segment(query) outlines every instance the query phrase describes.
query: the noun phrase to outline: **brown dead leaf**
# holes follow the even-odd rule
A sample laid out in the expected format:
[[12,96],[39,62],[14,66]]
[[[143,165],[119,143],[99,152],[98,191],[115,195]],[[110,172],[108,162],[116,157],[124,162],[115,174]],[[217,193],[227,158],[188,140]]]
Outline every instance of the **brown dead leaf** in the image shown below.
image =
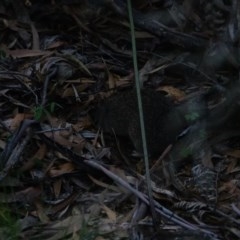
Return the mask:
[[50,138],[53,138],[57,143],[61,144],[61,145],[74,150],[76,152],[81,152],[85,145],[86,141],[80,134],[74,134],[74,130],[71,123],[60,123],[61,121],[62,120],[52,119],[54,121],[50,121],[53,123],[52,126],[59,124],[56,128],[61,128],[61,130],[52,132],[47,132],[44,134]]
[[112,190],[116,192],[119,192],[119,188],[115,186],[111,185],[113,184],[108,184],[98,180],[93,177],[89,175],[89,177],[95,184],[104,188]]
[[100,215],[102,210],[101,207],[101,205],[97,202],[92,204],[87,208],[88,215],[86,217],[88,218],[85,220],[88,220],[92,218],[99,218]]
[[67,123],[60,124],[62,125],[58,127],[65,128],[60,131],[57,131],[58,134],[63,137],[67,139],[67,138],[71,137],[73,133],[72,126],[71,124],[66,122]]
[[60,133],[63,131],[48,132],[44,133],[45,135],[61,145],[70,149],[72,149],[76,152],[81,152],[85,145],[86,141],[84,138],[79,135],[70,135],[72,134],[71,131],[65,130],[63,130],[64,134]]
[[[60,94],[62,98],[75,97],[76,97],[75,91],[74,92],[73,86],[67,86],[64,90],[63,88],[63,92]],[[89,85],[90,84],[85,83],[84,85],[84,83],[80,85],[75,86],[77,85],[74,85],[75,90],[78,92],[79,93],[83,92]]]
[[[116,175],[122,179],[127,182],[130,182],[127,180],[129,180],[127,176],[126,175],[124,170],[113,166],[110,167],[111,172],[112,172]],[[121,186],[120,184],[119,187],[121,191],[122,192],[127,193],[129,192],[126,188]],[[132,180],[134,179],[129,179]]]
[[47,151],[47,148],[45,144],[40,144],[39,147],[32,157],[25,161],[23,166],[22,166],[20,170],[22,171],[26,171],[32,168],[36,162],[36,161],[43,160],[44,157]]
[[92,123],[91,120],[89,116],[85,116],[80,118],[79,118],[76,124],[73,124],[72,126],[75,132],[78,132],[84,129],[86,129],[90,127],[91,125],[92,127]]
[[0,49],[2,50],[6,53],[7,57],[18,58],[34,57],[39,56],[46,56],[52,54],[52,52],[48,51],[36,50],[24,49],[10,50],[4,49]]
[[52,139],[56,142],[65,147],[70,148],[72,147],[72,143],[70,142],[69,141],[69,140],[63,137],[57,132],[48,132],[44,133],[46,136]]
[[48,50],[50,50],[58,48],[66,44],[66,42],[60,40],[56,40],[56,41],[49,44],[46,48]]
[[145,38],[151,39],[155,37],[151,34],[147,32],[143,31],[136,31],[135,36],[137,40],[137,38],[140,39],[147,39]]
[[75,166],[71,163],[70,162],[68,163],[64,163],[56,167],[52,167],[49,171],[49,175],[52,177],[56,177],[64,174],[73,172],[75,170]]
[[18,201],[20,201],[22,203],[32,203],[37,198],[41,195],[42,191],[39,187],[31,187],[27,188],[21,191],[16,192],[15,196],[15,200]]
[[107,239],[100,236],[98,236],[94,239],[97,240],[105,240]]
[[230,160],[228,163],[226,172],[228,173],[226,174],[231,174],[240,172],[239,159],[235,158],[231,159]]
[[240,196],[240,191],[235,180],[231,180],[227,182],[223,183],[219,189],[219,195],[221,192],[221,199],[229,199],[233,197],[235,197],[239,198]]
[[53,184],[53,188],[55,197],[58,198],[60,194],[62,185],[62,179],[57,179]]
[[113,89],[116,88],[117,84],[118,80],[119,82],[120,77],[117,75],[110,72],[108,72],[108,83],[109,89]]
[[76,190],[74,193],[59,203],[53,206],[53,207],[48,210],[48,214],[53,215],[61,211],[65,211],[76,199],[77,198],[79,193]]
[[85,147],[86,141],[83,137],[80,136],[82,135],[73,135],[71,139],[72,145],[73,152],[74,151],[78,153],[81,153],[82,149]]
[[6,141],[5,143],[4,141],[0,139],[0,148],[3,149],[4,149],[6,145]]
[[176,100],[179,101],[183,100],[186,96],[184,92],[181,90],[171,86],[165,86],[157,88],[157,90],[161,90],[166,92],[172,97]]
[[105,205],[102,205],[102,208],[107,215],[110,220],[114,223],[116,222],[117,218],[116,212],[113,211]]
[[115,224],[109,219],[105,218],[101,218],[101,221],[99,221],[98,228],[100,234],[108,234],[113,232],[117,230],[117,228],[116,224]]
[[35,205],[37,209],[36,208],[37,215],[39,218],[42,224],[43,223],[48,223],[50,220],[46,213],[46,211],[43,206],[41,202],[39,201],[35,201]]
[[63,119],[62,119],[55,117],[49,116],[48,119],[50,123],[51,127],[56,128],[60,126],[64,123]]
[[240,150],[238,149],[231,149],[226,152],[227,155],[232,157],[239,158],[240,160]]
[[34,116],[32,114],[18,113],[14,116],[14,118],[9,120],[8,123],[9,123],[8,128],[9,126],[10,130],[15,131],[20,125],[23,120],[28,119],[30,119]]
[[32,46],[32,50],[40,50],[40,46],[39,35],[34,23],[32,22],[29,24],[31,25],[32,37],[33,41]]
[[133,72],[130,72],[129,75],[125,76],[126,77],[122,77],[119,79],[120,80],[116,82],[118,88],[119,87],[125,87],[130,86],[133,80],[134,76]]
[[48,240],[54,240],[65,239],[66,237],[67,236],[72,235],[78,231],[81,230],[83,223],[83,216],[79,214],[80,215],[69,216],[71,217],[65,218],[65,219],[54,224],[50,227],[49,226],[48,231],[52,229],[53,230],[58,230],[56,234],[53,236],[49,238],[45,239]]

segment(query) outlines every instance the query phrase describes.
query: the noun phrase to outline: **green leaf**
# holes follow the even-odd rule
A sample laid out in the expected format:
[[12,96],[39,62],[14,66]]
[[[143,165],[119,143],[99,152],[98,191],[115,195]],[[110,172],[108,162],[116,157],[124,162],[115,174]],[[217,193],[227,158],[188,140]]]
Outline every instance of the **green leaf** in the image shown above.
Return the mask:
[[182,158],[186,158],[189,157],[192,153],[192,151],[190,147],[186,147],[188,148],[184,148],[180,151],[180,155]]
[[45,111],[44,107],[40,106],[37,106],[33,108],[34,115],[34,119],[38,121],[44,116],[45,113],[46,115],[46,109]]
[[199,113],[195,112],[191,112],[193,113],[186,114],[185,117],[186,120],[192,122],[190,121],[195,121],[200,117]]

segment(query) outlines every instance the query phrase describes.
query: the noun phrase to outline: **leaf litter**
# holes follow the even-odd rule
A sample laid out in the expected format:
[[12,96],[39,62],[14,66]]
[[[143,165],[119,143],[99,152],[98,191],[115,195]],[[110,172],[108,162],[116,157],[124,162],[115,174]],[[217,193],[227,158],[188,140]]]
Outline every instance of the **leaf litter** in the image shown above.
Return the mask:
[[[185,162],[176,174],[176,178],[180,178],[187,190],[180,191],[171,180],[171,176],[166,177],[168,170],[164,166],[167,153],[163,154],[155,163],[152,172],[152,184],[156,210],[159,220],[156,232],[146,206],[149,204],[144,183],[144,167],[142,162],[129,155],[122,149],[121,140],[116,136],[110,139],[97,128],[88,112],[103,100],[133,85],[134,81],[130,32],[124,1],[50,1],[2,1],[0,21],[1,40],[0,51],[0,146],[1,151],[0,194],[1,221],[0,232],[2,238],[16,239],[167,239],[221,239],[240,239],[239,227],[240,222],[239,203],[239,139],[228,132],[229,138],[223,138],[217,152],[210,142],[194,155],[195,167]],[[238,63],[235,51],[237,42],[235,24],[239,14],[236,1],[183,1],[133,1],[134,8],[140,79],[143,85],[163,92],[176,102],[181,102],[190,96],[217,86],[229,90],[232,83],[238,76]],[[194,112],[190,116],[192,121],[197,116]],[[11,225],[16,227],[10,231],[5,230]],[[126,142],[126,148],[133,150]],[[195,159],[201,159],[202,165]]]

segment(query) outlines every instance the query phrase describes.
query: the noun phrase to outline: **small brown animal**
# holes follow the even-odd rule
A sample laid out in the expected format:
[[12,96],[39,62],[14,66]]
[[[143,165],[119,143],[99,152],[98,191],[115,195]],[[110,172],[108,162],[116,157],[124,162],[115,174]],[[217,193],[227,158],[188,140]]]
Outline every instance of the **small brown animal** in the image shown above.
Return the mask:
[[[164,149],[170,144],[174,143],[177,137],[189,124],[187,117],[187,112],[196,111],[191,107],[189,111],[190,104],[184,104],[180,106],[175,106],[172,101],[163,94],[150,89],[141,90],[142,102],[147,143],[149,156],[155,156],[161,154]],[[132,89],[119,92],[100,103],[94,112],[93,117],[96,122],[98,127],[101,127],[104,132],[113,133],[113,130],[117,136],[128,136],[136,149],[139,153],[143,153],[142,146],[142,142],[139,116],[136,92],[136,89]]]

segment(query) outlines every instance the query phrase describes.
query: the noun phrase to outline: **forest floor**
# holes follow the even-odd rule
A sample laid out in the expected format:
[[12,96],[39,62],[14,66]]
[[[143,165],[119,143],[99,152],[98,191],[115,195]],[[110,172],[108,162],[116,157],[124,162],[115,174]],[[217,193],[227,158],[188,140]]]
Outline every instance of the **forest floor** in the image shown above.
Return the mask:
[[[152,184],[156,218],[152,221],[151,212],[148,207],[147,192],[144,182],[145,169],[143,161],[135,159],[129,166],[105,139],[105,135],[94,124],[88,113],[89,109],[99,104],[100,100],[134,85],[133,55],[128,12],[124,1],[76,1],[33,0],[17,1],[4,0],[0,7],[0,151],[1,155],[0,172],[0,239],[43,239],[48,240],[71,239],[97,240],[110,239],[168,239],[172,240],[213,239],[240,239],[240,141],[239,136],[218,143],[218,152],[211,148],[204,156],[206,171],[198,175],[206,182],[210,178],[214,183],[204,192],[198,181],[192,175],[192,164],[185,163],[176,175],[185,183],[195,181],[190,188],[185,184],[185,190],[178,189],[164,176],[163,155],[152,161],[150,167],[159,167],[159,176],[153,176]],[[178,103],[192,95],[207,91],[215,87],[225,89],[239,79],[238,46],[239,3],[224,1],[151,1],[132,1],[139,72],[140,79],[144,86],[158,91],[163,91]],[[221,100],[211,98],[210,109]]]

